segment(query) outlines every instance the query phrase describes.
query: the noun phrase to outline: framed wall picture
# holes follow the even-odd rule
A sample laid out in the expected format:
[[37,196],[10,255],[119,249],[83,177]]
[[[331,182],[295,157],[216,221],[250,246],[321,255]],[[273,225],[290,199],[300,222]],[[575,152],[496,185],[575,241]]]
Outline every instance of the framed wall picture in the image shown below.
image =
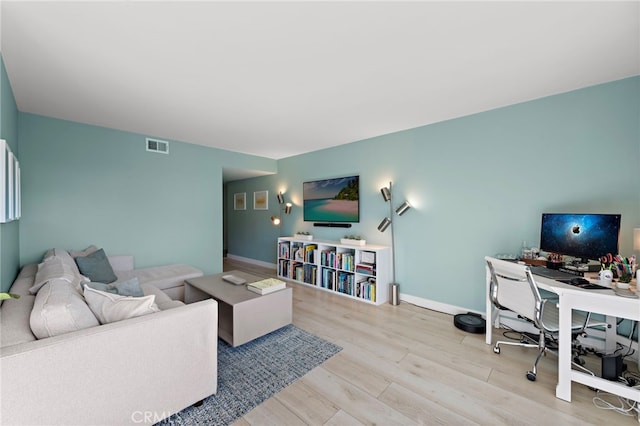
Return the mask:
[[268,208],[268,192],[269,191],[266,190],[262,191],[258,191],[254,192],[254,210],[267,210]]
[[0,223],[6,223],[15,220],[20,219],[21,215],[20,175],[20,166],[17,157],[12,153],[8,143],[4,140],[0,139]]
[[234,196],[234,210],[246,210],[246,193],[235,193]]

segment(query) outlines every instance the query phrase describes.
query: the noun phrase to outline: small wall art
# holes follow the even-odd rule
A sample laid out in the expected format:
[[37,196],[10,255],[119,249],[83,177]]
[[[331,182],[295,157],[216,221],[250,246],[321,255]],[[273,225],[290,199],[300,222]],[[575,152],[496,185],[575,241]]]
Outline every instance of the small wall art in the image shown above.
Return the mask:
[[268,208],[268,192],[269,191],[266,190],[262,191],[255,191],[254,194],[254,210],[267,210]]
[[244,193],[235,193],[234,196],[234,210],[246,210],[246,193],[242,192]]
[[0,223],[4,223],[19,219],[21,215],[20,178],[20,166],[16,156],[12,152],[7,142],[0,139]]

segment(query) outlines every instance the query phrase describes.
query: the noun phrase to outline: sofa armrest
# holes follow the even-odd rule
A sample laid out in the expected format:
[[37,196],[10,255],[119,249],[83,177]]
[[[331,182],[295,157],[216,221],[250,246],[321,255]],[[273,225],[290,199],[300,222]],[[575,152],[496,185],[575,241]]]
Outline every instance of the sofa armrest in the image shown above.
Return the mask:
[[211,299],[178,308],[36,341],[0,348],[0,364],[2,391],[0,424],[88,424],[101,425],[154,423],[217,392],[217,302]]
[[108,256],[108,260],[111,266],[114,271],[129,271],[134,269],[134,256],[128,255],[117,255],[115,256]]

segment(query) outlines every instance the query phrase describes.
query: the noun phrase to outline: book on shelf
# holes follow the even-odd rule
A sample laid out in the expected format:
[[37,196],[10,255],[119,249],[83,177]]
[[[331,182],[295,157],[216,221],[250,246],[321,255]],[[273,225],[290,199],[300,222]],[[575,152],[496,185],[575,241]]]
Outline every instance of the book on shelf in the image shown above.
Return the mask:
[[304,247],[305,253],[304,257],[304,261],[309,263],[313,263],[315,262],[314,257],[315,259],[315,252],[317,248],[318,247],[314,244],[309,244]]
[[289,242],[281,242],[278,244],[279,252],[279,257],[284,258],[289,258],[290,245]]
[[274,278],[270,278],[247,284],[247,289],[258,294],[264,295],[276,291],[281,290],[286,288],[286,283],[282,281],[278,280]]
[[376,274],[376,265],[374,264],[360,263],[356,266],[356,272],[365,274],[374,275]]
[[286,259],[280,259],[279,262],[279,275],[289,279],[290,276],[290,261]]
[[356,297],[376,302],[376,279],[371,277],[367,279],[362,281],[357,284],[356,293]]

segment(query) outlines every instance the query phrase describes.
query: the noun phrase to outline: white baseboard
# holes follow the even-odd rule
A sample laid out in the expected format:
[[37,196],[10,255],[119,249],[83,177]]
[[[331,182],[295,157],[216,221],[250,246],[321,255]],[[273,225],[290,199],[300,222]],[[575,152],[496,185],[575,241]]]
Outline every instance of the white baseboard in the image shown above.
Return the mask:
[[277,269],[277,265],[272,263],[265,262],[250,258],[248,258],[231,254],[226,255],[230,259],[252,264],[264,267],[273,269]]
[[466,309],[456,306],[442,303],[431,300],[409,295],[401,293],[399,294],[400,300],[409,303],[413,304],[417,306],[436,311],[453,315],[461,314],[471,312],[479,314],[484,317],[484,312],[477,311]]

